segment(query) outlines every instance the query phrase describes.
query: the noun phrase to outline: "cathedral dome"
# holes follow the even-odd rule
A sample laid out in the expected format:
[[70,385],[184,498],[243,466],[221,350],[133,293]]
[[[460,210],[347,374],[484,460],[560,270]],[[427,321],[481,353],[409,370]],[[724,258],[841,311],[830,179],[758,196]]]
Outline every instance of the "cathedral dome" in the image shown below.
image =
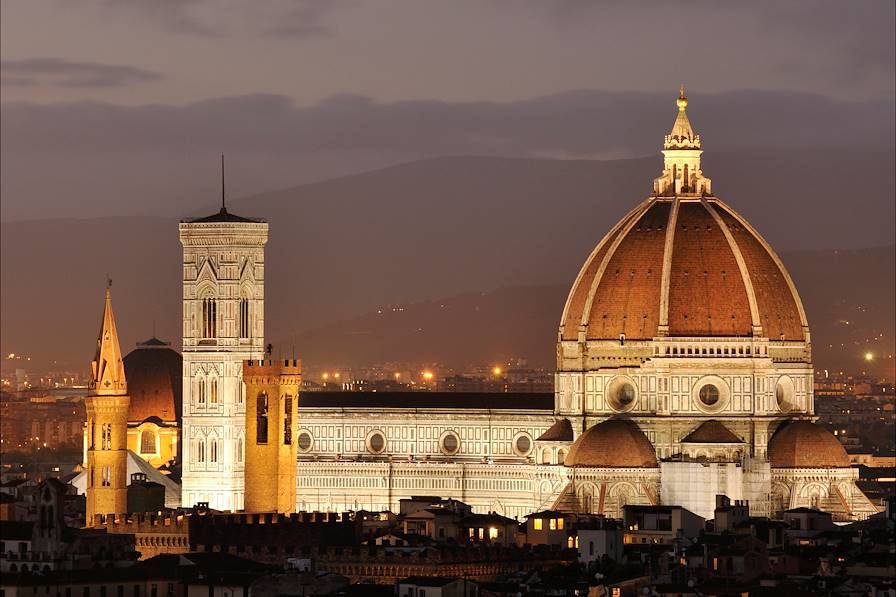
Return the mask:
[[572,466],[608,468],[658,468],[655,450],[645,434],[633,423],[619,419],[609,419],[588,429],[573,443],[565,460],[565,466]]
[[802,304],[790,276],[771,247],[743,217],[710,193],[710,182],[700,171],[700,137],[692,132],[685,110],[687,101],[682,92],[678,102],[679,116],[664,146],[665,165],[663,175],[654,181],[654,195],[626,215],[599,243],[584,264],[568,296],[560,326],[560,341],[617,340],[648,340],[658,336],[683,337],[764,337],[774,340],[808,342],[808,328]]
[[140,344],[124,358],[124,365],[130,399],[128,414],[128,420],[132,422],[140,422],[154,417],[164,422],[179,422],[181,418],[182,358],[178,352],[170,348],[170,344],[163,342],[155,337]]
[[768,443],[768,456],[772,468],[844,468],[852,466],[845,449],[835,437],[825,429],[807,420],[799,420],[785,425],[777,431]]

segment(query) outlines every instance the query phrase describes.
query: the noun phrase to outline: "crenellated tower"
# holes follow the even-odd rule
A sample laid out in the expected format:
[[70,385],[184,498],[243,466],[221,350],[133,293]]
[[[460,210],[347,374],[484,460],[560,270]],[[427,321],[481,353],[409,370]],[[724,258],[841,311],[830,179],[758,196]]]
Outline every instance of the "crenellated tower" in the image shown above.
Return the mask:
[[245,412],[246,448],[245,479],[245,510],[249,512],[294,512],[296,503],[296,462],[297,458],[296,439],[298,403],[298,394],[301,381],[301,362],[294,359],[279,360],[247,361],[243,363],[243,378],[246,388],[247,403]]
[[128,394],[123,361],[112,308],[110,283],[106,290],[103,316],[94,359],[91,365],[91,379],[88,396],[85,401],[87,417],[87,460],[86,519],[91,525],[95,514],[118,514],[127,512],[127,419],[130,400]]

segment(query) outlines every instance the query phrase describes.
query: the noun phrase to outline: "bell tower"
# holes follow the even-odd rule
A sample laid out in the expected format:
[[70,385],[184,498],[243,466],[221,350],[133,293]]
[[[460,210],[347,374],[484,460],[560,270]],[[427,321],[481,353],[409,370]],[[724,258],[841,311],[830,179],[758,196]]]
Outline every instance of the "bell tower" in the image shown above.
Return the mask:
[[243,365],[243,377],[246,387],[247,404],[245,411],[246,448],[245,477],[245,511],[250,512],[272,512],[289,513],[295,511],[296,499],[296,463],[297,455],[296,440],[298,395],[301,379],[301,362],[294,359],[281,360],[245,361]]
[[88,395],[85,400],[87,418],[87,466],[86,519],[88,525],[92,525],[96,514],[118,514],[127,512],[127,418],[130,399],[128,395],[124,367],[112,307],[110,282],[106,289],[103,315],[95,356],[91,366],[91,378]]
[[238,216],[226,210],[223,199],[223,166],[222,162],[222,205],[218,212],[206,217],[182,220],[178,228],[183,249],[183,305],[182,506],[189,507],[204,501],[217,510],[241,510],[243,506],[245,427],[245,391],[242,377],[244,360],[258,360],[264,357],[264,309],[265,245],[268,239],[268,225],[265,221]]

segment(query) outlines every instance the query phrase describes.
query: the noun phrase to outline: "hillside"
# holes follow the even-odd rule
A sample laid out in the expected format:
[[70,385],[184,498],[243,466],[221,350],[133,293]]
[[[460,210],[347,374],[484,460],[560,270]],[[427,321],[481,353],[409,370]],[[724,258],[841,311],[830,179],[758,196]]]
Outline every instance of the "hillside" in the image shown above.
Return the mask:
[[[468,342],[458,321],[450,326],[457,336],[431,343],[429,350],[445,350],[445,359],[477,360],[478,354],[447,356],[480,345],[486,353],[504,350],[539,362],[552,361],[554,330],[565,292],[588,253],[615,221],[645,195],[660,166],[657,157],[613,161],[471,158],[432,159],[252,197],[231,203],[231,212],[267,218],[272,225],[267,254],[266,325],[271,342],[288,342],[306,330],[319,330],[329,322],[346,321],[387,304],[414,303],[497,289],[549,285],[516,303],[504,297],[507,323],[500,333],[489,332],[496,319],[478,320],[476,343]],[[113,276],[116,312],[126,347],[155,332],[176,342],[180,335],[180,251],[175,220],[135,217],[80,220],[47,220],[3,224],[0,241],[2,272],[2,349],[83,367],[91,357],[105,275]],[[894,215],[876,210],[869,198],[889,188],[892,154],[865,152],[859,161],[852,152],[804,152],[795,156],[772,150],[758,154],[718,154],[704,164],[718,194],[749,218],[780,252],[806,249],[806,275],[799,273],[804,253],[794,254],[792,268],[806,303],[856,305],[878,300],[893,305],[892,250],[862,264],[813,252],[820,247],[840,246],[871,218],[882,231],[891,225]],[[303,351],[323,359],[346,358],[356,343],[336,345],[322,354],[323,341]],[[821,321],[837,314],[821,308],[812,321],[816,346],[823,339]],[[384,360],[403,343],[395,340],[385,345],[371,342],[367,351],[381,351]],[[892,309],[879,320],[892,325]]]
[[[557,328],[569,285],[515,286],[486,293],[463,294],[436,301],[384,306],[365,315],[315,329],[299,335],[296,340],[305,361],[318,367],[351,366],[381,362],[388,360],[444,363],[454,367],[501,362],[518,357],[527,357],[534,366],[554,367]],[[792,253],[781,255],[801,292],[812,332],[814,356],[817,369],[840,367],[858,370],[867,366],[861,361],[865,352],[870,351],[877,355],[873,371],[892,376],[894,344],[896,303],[893,292],[896,280],[893,267],[895,246],[853,251],[827,251]],[[290,346],[293,341],[286,338],[285,345]]]

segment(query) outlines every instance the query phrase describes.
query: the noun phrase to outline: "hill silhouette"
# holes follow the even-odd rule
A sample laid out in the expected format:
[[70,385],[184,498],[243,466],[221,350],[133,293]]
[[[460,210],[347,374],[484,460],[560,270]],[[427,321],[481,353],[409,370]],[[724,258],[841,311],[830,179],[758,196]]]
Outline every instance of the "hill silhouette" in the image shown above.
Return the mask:
[[[447,322],[445,334],[414,345],[433,352],[435,360],[477,362],[501,353],[529,358],[533,363],[552,364],[557,321],[565,295],[582,262],[607,230],[631,207],[644,198],[661,164],[658,158],[604,161],[456,157],[425,160],[247,198],[229,203],[231,212],[267,218],[272,227],[266,257],[266,335],[270,342],[291,344],[294,337],[307,360],[388,360],[399,355],[407,338],[381,331],[332,344],[323,330],[363,325],[355,318],[389,304],[432,304],[485,292],[505,319],[478,317]],[[125,348],[155,333],[177,343],[180,336],[180,251],[175,220],[161,218],[129,217],[30,221],[3,224],[0,242],[2,270],[2,352],[31,353],[37,362],[53,360],[84,369],[92,356],[105,275],[112,276],[116,313]],[[869,198],[889,189],[892,152],[817,151],[796,153],[769,151],[714,154],[703,166],[718,195],[749,219],[783,256],[809,309],[817,353],[822,343],[858,347],[854,323],[828,329],[824,322],[861,306],[869,326],[881,329],[892,346],[893,248],[833,253],[818,249],[842,246],[840,231],[861,226],[890,226],[893,218],[868,221]]]

